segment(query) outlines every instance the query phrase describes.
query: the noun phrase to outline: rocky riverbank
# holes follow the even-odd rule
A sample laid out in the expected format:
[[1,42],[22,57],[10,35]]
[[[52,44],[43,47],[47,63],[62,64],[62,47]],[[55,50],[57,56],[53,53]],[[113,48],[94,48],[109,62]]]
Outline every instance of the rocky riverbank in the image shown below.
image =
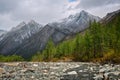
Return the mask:
[[77,62],[79,63],[70,62],[72,63],[68,62],[69,63],[65,62],[66,63],[62,62],[57,62],[55,63],[51,62],[47,63],[43,62],[16,62],[14,63],[0,63],[0,80],[120,80],[120,65],[107,64],[103,65],[91,63],[83,63]]

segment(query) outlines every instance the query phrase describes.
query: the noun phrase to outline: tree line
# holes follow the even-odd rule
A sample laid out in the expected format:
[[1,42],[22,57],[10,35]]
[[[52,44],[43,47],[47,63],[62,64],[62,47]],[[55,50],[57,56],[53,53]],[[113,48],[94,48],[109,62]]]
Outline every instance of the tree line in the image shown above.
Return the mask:
[[120,17],[119,17],[109,23],[110,24],[104,24],[104,25],[100,23],[94,21],[93,23],[90,23],[90,27],[82,34],[78,33],[74,39],[67,40],[57,45],[58,46],[54,45],[54,44],[51,39],[49,41],[46,47],[42,52],[38,52],[37,54],[32,57],[32,61],[45,61],[58,60],[64,57],[72,57],[72,60],[75,61],[87,61],[104,62],[120,62],[120,21]]

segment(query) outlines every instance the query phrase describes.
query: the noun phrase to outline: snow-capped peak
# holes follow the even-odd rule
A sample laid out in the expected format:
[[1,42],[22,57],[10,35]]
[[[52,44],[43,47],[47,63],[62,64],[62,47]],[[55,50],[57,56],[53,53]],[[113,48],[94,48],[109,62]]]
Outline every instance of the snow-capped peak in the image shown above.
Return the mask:
[[33,25],[38,27],[42,27],[42,25],[38,23],[33,20],[30,20],[28,23],[29,27],[30,25],[34,26]]
[[17,27],[17,28],[21,27],[20,28],[26,25],[26,23],[24,21],[20,23]]
[[77,20],[84,19],[86,16],[86,18],[91,16],[92,18],[93,16],[87,12],[83,10],[81,12],[74,14],[76,15],[71,15],[67,18],[63,19],[63,22],[69,22],[73,21],[77,19]]
[[[33,20],[31,20],[27,23],[30,24],[36,24],[36,22]],[[39,23],[37,23],[37,24],[38,24]]]
[[86,14],[87,14],[89,13],[83,10],[79,13]]
[[99,21],[100,19],[100,17],[96,16],[93,15],[83,10],[79,13],[77,14],[76,15],[76,16],[82,19],[86,19],[84,18],[88,19],[89,17],[89,19]]
[[23,21],[24,22],[22,22],[17,26],[12,28],[12,30],[17,30],[21,28],[27,24]]
[[82,17],[84,17],[87,16],[85,17],[94,16],[89,13],[83,10],[81,12],[76,14],[77,18],[78,16]]
[[42,29],[42,26],[34,21],[35,20],[32,20],[26,24],[25,22],[22,22],[17,26],[13,28],[12,29],[12,30],[8,32],[5,36],[6,38],[10,36],[12,36],[12,40],[14,40],[16,42],[22,43],[23,40],[28,38]]

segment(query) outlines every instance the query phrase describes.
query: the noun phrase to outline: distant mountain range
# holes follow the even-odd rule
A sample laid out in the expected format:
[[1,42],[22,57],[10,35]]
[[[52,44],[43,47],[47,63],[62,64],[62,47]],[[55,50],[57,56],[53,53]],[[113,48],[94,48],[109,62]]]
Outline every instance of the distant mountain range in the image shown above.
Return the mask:
[[[7,32],[3,33],[5,34],[2,33],[2,36],[0,38],[0,53],[3,55],[11,55],[16,54],[21,56],[25,58],[31,57],[33,55],[39,51],[42,51],[45,47],[50,38],[52,39],[55,44],[57,44],[64,40],[70,36],[72,36],[85,30],[89,27],[89,23],[95,21],[100,21],[102,22],[107,21],[112,17],[108,18],[107,16],[115,14],[115,12],[109,13],[105,18],[101,19],[98,17],[88,13],[89,12],[83,11],[81,11],[81,12],[74,15],[70,15],[68,18],[62,19],[63,20],[56,22],[46,24],[48,25],[43,26],[39,24],[32,20],[26,24],[25,22],[20,23],[17,27],[15,27],[11,30]],[[1,30],[0,33],[2,32]],[[119,12],[120,14],[120,11]]]

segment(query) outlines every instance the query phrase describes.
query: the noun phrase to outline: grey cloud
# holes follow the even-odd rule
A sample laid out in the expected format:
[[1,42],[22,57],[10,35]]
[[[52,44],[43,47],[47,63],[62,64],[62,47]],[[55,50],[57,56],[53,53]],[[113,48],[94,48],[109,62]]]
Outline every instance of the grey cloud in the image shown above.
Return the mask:
[[[81,2],[77,5],[71,5],[75,7],[72,7],[71,6],[67,9],[66,9],[68,5],[72,3],[73,2],[68,2],[68,0],[0,0],[0,29],[3,29],[10,30],[10,29],[18,24],[23,21],[28,21],[32,19],[37,21],[38,22],[42,24],[46,24],[50,22],[52,22],[65,17],[69,15],[68,13],[72,14],[70,13],[74,12],[73,13],[77,11],[77,9],[76,11],[77,8],[79,13],[81,9],[82,9],[86,10],[92,13],[94,13],[94,15],[98,15],[98,16],[102,14],[102,16],[106,14],[107,13],[98,13],[103,11],[105,12],[107,12],[112,11],[114,9],[117,7],[118,9],[118,6],[117,6],[114,8],[110,7],[111,9],[108,11],[108,7],[103,10],[104,6],[109,5],[109,4],[114,6],[114,4],[120,4],[120,0],[103,0],[105,1],[101,0],[76,0]],[[95,8],[98,7],[97,9]],[[102,9],[101,7],[102,5]],[[106,10],[107,10],[107,11],[104,11]],[[96,12],[97,10],[97,14]],[[75,11],[74,9],[75,8]]]
[[[22,21],[28,21],[32,19],[33,19],[42,24],[45,24],[56,20],[60,18],[62,18],[63,6],[64,8],[65,3],[67,3],[67,0],[0,0],[0,16],[5,16],[1,18],[0,19],[0,29],[5,29],[9,30],[11,28],[9,27],[14,27],[15,25],[16,24],[21,22]],[[10,15],[8,16],[5,15]],[[7,25],[6,23],[7,21]]]
[[22,0],[0,0],[0,13],[8,13],[8,12],[13,10],[20,4],[18,3]]
[[97,7],[104,6],[110,4],[120,4],[120,0],[80,0],[80,4],[75,7],[78,8],[82,8],[87,9]]
[[40,22],[38,23],[44,23],[44,24],[49,22],[51,21],[55,21],[53,20],[58,19],[62,17],[62,15],[61,17],[63,7],[65,0],[60,1],[60,0],[59,1],[55,0],[49,1],[51,0],[47,1],[49,0],[43,0],[39,1],[41,0],[35,0],[37,1],[32,0],[30,1],[28,0],[23,3],[27,3],[25,4],[20,4],[23,6],[20,6],[15,10],[12,12],[12,17],[13,15],[12,19],[15,20],[25,20],[27,21],[31,19],[35,19],[36,20]]

